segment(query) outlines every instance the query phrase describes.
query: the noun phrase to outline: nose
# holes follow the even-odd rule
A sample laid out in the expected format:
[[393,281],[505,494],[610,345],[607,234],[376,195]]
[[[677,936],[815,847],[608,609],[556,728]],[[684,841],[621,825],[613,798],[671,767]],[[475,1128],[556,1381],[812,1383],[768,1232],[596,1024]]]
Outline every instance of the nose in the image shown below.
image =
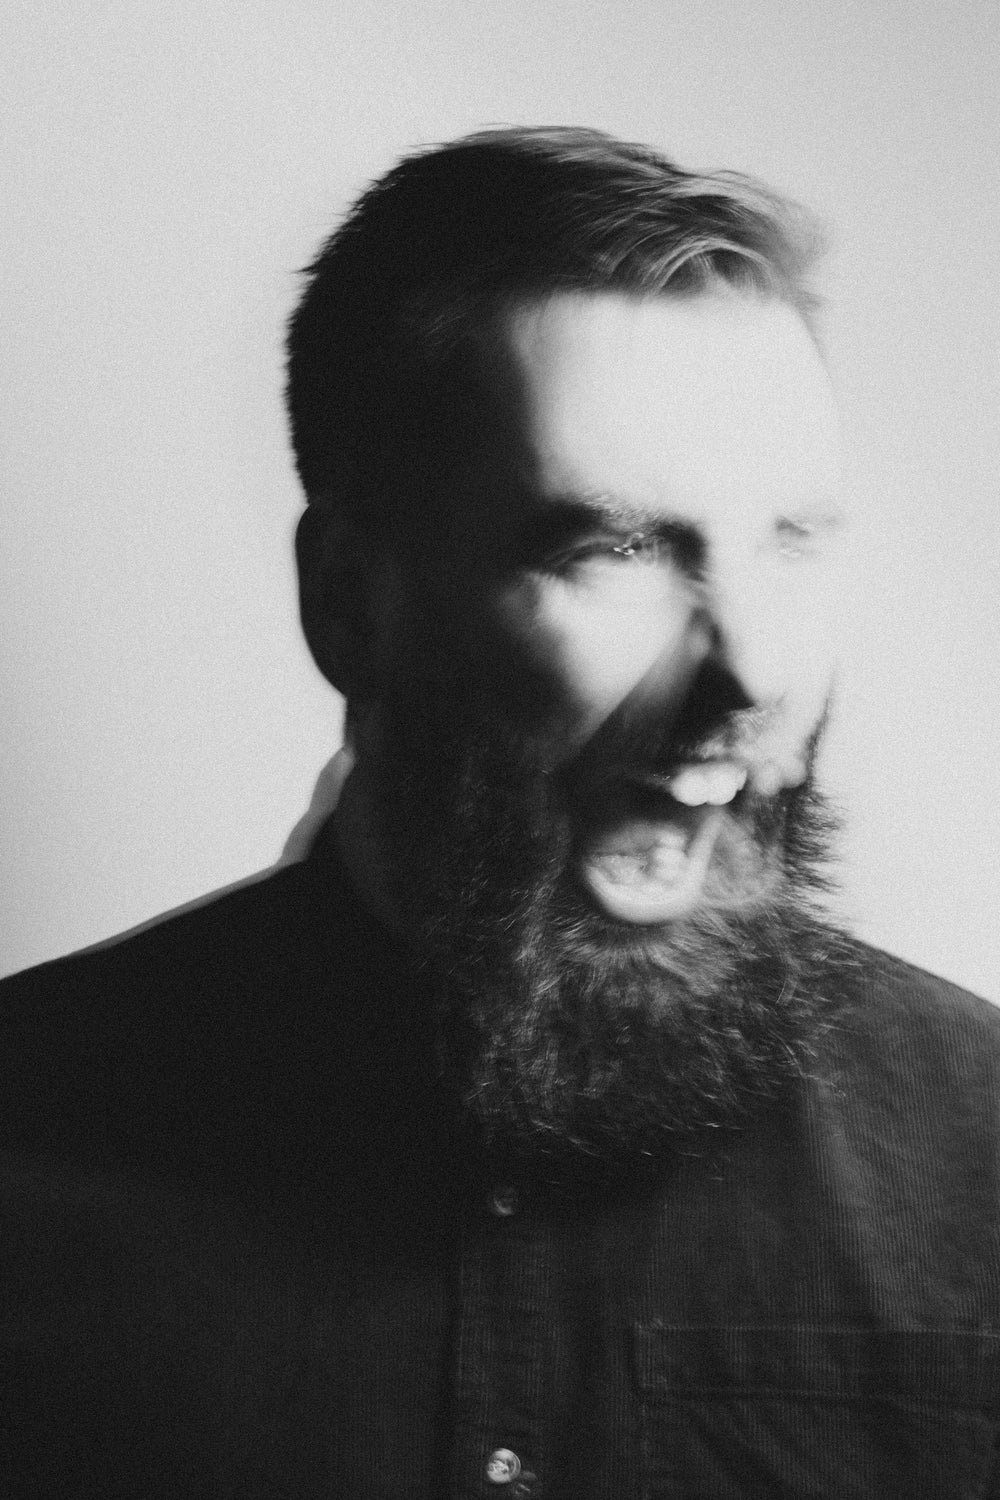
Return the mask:
[[684,738],[700,739],[734,716],[761,707],[755,698],[750,696],[741,680],[719,656],[708,655],[698,668],[690,684],[679,719],[675,732]]
[[713,600],[697,610],[688,629],[693,641],[693,653],[698,663],[692,689],[723,712],[749,708],[757,705],[759,691],[745,639],[732,616],[723,612]]
[[763,579],[754,576],[742,560],[720,557],[721,548],[715,548],[711,575],[703,584],[689,628],[699,641],[706,685],[723,696],[741,700],[735,706],[743,709],[765,707],[780,696],[781,666],[773,599],[768,598]]
[[594,731],[577,754],[577,770],[586,775],[593,764],[603,774],[620,761],[654,765],[680,744],[696,744],[716,733],[737,714],[757,706],[726,659],[724,640],[704,608],[693,609],[682,631],[671,634],[671,639],[640,678]]
[[[643,706],[646,712],[657,711],[661,733],[669,725],[670,740],[676,744],[697,744],[716,733],[736,716],[760,708],[762,704],[741,672],[732,637],[725,633],[709,608],[702,606],[694,611],[689,622],[683,648],[684,670],[678,674],[678,654],[675,647],[668,664],[664,656],[658,664],[659,671],[647,675]],[[670,682],[669,702],[662,689]]]

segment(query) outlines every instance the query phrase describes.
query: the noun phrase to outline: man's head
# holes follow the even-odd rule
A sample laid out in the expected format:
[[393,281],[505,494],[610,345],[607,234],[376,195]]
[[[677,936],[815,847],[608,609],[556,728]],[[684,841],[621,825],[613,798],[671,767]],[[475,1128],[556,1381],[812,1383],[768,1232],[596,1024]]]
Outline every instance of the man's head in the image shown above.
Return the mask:
[[[755,1060],[764,1072],[787,1041],[771,989],[785,992],[818,830],[809,771],[832,677],[826,631],[838,606],[837,428],[804,278],[817,240],[801,214],[743,177],[687,175],[650,152],[586,131],[520,131],[483,134],[405,162],[369,191],[320,255],[291,328],[289,399],[299,467],[311,503],[300,532],[304,622],[318,664],[346,694],[357,763],[342,819],[363,877],[452,989],[455,1047],[478,1059],[467,1092],[485,1117],[517,1116],[526,1133],[557,1132],[563,1115],[581,1140],[618,1132],[629,1109],[653,1129],[698,1113],[698,1099]],[[748,950],[768,974],[757,1016],[745,984]]]

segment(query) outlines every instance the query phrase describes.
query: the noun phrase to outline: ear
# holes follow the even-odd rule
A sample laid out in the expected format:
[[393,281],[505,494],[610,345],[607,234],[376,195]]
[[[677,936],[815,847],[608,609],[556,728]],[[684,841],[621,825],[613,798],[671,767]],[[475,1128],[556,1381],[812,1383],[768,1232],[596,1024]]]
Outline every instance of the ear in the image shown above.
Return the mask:
[[343,510],[311,504],[300,518],[296,533],[296,554],[299,578],[300,615],[306,639],[319,670],[346,699],[360,696],[366,684],[372,647],[372,595],[376,571],[370,554],[371,544],[355,520]]

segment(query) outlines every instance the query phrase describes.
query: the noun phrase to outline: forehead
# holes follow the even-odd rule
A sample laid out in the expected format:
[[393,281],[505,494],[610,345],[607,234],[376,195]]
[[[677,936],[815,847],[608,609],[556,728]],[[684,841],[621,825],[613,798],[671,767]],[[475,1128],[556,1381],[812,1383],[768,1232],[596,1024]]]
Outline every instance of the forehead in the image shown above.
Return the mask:
[[697,515],[737,503],[743,509],[805,502],[829,495],[838,478],[837,417],[826,371],[801,317],[784,302],[726,290],[683,297],[634,298],[616,294],[559,294],[506,309],[492,330],[486,381],[496,399],[496,444],[489,466],[517,469],[517,481],[539,497],[612,495],[637,508]]

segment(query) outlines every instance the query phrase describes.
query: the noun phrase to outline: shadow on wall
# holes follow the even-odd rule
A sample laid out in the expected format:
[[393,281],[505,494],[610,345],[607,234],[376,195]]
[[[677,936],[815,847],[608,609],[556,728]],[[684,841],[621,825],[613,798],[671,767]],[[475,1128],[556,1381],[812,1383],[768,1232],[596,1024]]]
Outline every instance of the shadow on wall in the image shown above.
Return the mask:
[[197,909],[231,892],[260,882],[282,867],[300,862],[306,858],[321,827],[336,806],[343,785],[354,763],[353,753],[344,745],[325,764],[318,777],[307,809],[290,832],[279,857],[275,863],[229,884],[215,889],[160,913],[132,927],[75,951],[80,954],[99,951],[110,947],[125,939],[157,926],[166,920]]

